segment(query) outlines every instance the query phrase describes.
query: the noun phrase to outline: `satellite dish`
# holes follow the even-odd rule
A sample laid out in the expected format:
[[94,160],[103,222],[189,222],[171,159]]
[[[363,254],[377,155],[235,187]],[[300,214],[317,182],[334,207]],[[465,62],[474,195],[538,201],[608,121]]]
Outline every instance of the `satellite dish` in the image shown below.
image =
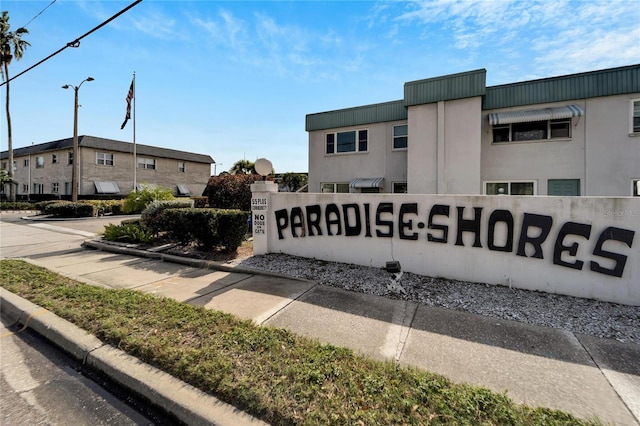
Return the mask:
[[265,158],[260,158],[255,161],[254,166],[255,169],[257,173],[263,176],[267,176],[268,175],[272,172],[273,168],[271,161]]

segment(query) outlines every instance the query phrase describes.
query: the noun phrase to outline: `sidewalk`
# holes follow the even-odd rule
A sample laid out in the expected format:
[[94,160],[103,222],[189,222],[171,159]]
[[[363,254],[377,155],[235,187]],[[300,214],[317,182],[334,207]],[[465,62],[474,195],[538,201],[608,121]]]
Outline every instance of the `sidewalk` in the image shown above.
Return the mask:
[[[640,420],[640,345],[620,343],[616,341],[464,313],[326,287],[316,283],[239,268],[223,267],[213,263],[111,246],[95,240],[87,240],[84,249],[65,242],[61,251],[49,247],[46,252],[30,252],[22,248],[15,250],[16,254],[34,263],[83,282],[113,288],[127,288],[169,297],[187,303],[227,312],[252,320],[258,324],[284,328],[332,344],[349,347],[372,358],[395,361],[445,375],[455,381],[483,386],[498,392],[505,391],[516,402],[564,410],[584,418],[597,416],[605,422],[621,425],[638,425]],[[16,257],[3,248],[13,239],[29,240],[23,229],[13,229],[3,223],[2,234],[3,257]],[[7,301],[3,291],[2,302],[3,316]],[[41,228],[37,232],[56,232]]]

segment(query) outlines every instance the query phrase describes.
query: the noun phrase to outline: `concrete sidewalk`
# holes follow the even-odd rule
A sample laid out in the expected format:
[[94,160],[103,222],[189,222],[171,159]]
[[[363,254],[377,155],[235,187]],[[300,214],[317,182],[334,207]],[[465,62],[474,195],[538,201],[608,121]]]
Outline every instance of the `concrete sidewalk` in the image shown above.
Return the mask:
[[[45,252],[30,251],[16,242],[30,239],[24,229],[12,229],[2,223],[2,257],[22,257],[34,263],[83,282],[113,288],[127,288],[169,297],[187,303],[219,310],[252,320],[258,324],[284,328],[332,344],[349,347],[358,352],[377,359],[390,360],[443,374],[455,381],[486,387],[498,392],[506,391],[513,400],[531,405],[560,409],[584,418],[597,416],[605,422],[623,425],[638,425],[640,418],[640,346],[552,329],[534,326],[335,289],[312,282],[227,266],[215,271],[221,265],[175,257],[162,257],[157,253],[143,253],[88,240],[85,245],[99,250],[81,249],[78,242],[85,235],[75,235],[75,245],[58,241],[59,250],[49,246]],[[45,236],[50,241],[61,237],[57,230],[39,228],[38,232],[59,234]]]

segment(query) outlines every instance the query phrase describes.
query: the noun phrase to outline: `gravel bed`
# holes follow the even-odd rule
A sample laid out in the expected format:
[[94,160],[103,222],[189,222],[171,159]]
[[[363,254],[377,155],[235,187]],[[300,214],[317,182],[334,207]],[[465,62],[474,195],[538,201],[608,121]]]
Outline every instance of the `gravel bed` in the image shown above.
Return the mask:
[[457,310],[485,316],[560,329],[629,343],[640,344],[640,307],[630,306],[568,296],[505,287],[428,277],[405,272],[400,276],[388,273],[384,269],[310,259],[281,254],[270,254],[250,257],[239,262],[240,266],[283,274],[294,277],[312,280],[324,285],[357,292],[416,302],[425,305]]

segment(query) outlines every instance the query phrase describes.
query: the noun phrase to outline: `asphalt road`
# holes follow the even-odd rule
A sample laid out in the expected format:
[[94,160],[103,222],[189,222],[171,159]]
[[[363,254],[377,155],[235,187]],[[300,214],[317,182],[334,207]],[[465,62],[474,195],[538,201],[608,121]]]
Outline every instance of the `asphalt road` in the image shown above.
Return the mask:
[[82,372],[81,366],[42,338],[28,329],[21,331],[9,325],[3,319],[0,325],[0,424],[7,425],[36,425],[41,424],[56,425],[152,425],[160,422],[144,416],[93,381]]
[[[0,424],[5,425],[23,424],[34,425],[165,425],[173,422],[153,410],[143,402],[131,398],[126,391],[94,375],[40,336],[28,329],[22,330],[7,324],[3,318],[0,324]],[[62,224],[68,230],[60,229],[60,237],[78,246],[84,237],[80,235],[70,235],[66,233],[70,229],[89,234],[101,233],[106,223],[119,223],[125,216],[73,220],[58,224],[55,220],[39,221],[24,221],[19,213],[3,213],[0,221],[29,226],[30,231],[34,226],[43,226],[51,230]],[[25,235],[25,246],[17,247],[19,251],[46,250],[47,242],[37,243]],[[3,250],[5,254],[11,254],[16,247]]]

